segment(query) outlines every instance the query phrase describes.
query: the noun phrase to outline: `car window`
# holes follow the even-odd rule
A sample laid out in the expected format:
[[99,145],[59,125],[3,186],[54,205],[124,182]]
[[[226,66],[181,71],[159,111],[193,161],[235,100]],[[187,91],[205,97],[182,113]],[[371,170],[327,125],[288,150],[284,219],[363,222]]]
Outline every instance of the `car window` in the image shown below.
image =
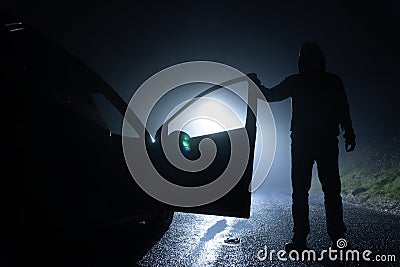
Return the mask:
[[[222,88],[201,98],[186,109],[170,122],[168,130],[170,132],[177,130],[183,125],[182,130],[189,134],[192,137],[206,135],[245,127],[246,115],[246,103],[238,96],[224,88]],[[169,114],[173,114],[181,108],[178,106]]]
[[[241,82],[230,86],[241,96],[239,96],[225,88],[220,88],[202,97],[196,98],[196,101],[191,102],[198,94],[208,90],[214,86],[206,83],[194,83],[182,85],[173,89],[163,96],[153,107],[148,119],[146,126],[151,134],[154,136],[156,132],[162,124],[167,123],[168,127],[168,133],[175,131],[183,130],[192,137],[206,135],[239,128],[245,127],[247,108],[246,100],[247,98],[247,83]],[[226,129],[220,127],[222,123]]]

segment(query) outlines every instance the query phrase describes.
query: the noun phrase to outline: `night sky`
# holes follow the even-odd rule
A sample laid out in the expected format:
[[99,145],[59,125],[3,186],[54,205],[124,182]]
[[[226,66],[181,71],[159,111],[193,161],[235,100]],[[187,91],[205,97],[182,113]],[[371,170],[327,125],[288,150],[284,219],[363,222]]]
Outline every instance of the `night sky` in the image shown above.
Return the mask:
[[[400,7],[397,1],[389,2],[384,1],[351,3],[347,1],[302,1],[294,3],[278,1],[260,3],[245,1],[208,2],[200,1],[175,2],[159,4],[147,1],[143,5],[133,1],[108,1],[104,3],[97,1],[50,1],[46,3],[42,1],[3,1],[2,7],[47,35],[77,56],[96,71],[128,101],[138,86],[151,75],[168,66],[191,60],[209,60],[228,64],[246,73],[256,72],[265,86],[270,87],[297,70],[298,51],[304,41],[316,41],[326,53],[328,71],[339,74],[343,78],[347,93],[357,136],[392,136],[400,134],[400,112],[398,106],[400,83],[399,79],[400,43],[399,33]],[[272,105],[279,131],[288,131],[290,120],[290,100]]]

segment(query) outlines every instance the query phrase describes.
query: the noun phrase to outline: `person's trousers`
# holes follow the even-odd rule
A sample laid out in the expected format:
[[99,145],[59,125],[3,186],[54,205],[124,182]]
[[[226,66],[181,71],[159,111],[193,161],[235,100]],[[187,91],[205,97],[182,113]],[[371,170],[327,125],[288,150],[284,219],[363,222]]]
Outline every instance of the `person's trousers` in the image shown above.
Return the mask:
[[292,144],[291,148],[292,158],[292,213],[294,226],[293,229],[294,234],[293,239],[302,241],[306,239],[310,231],[309,212],[308,196],[311,185],[312,171],[314,161],[317,164],[318,176],[321,183],[325,201],[326,221],[328,234],[332,241],[342,237],[347,230],[343,221],[343,213],[341,193],[341,185],[339,173],[338,158],[338,141],[337,136],[323,139],[301,138],[297,138],[292,135]]

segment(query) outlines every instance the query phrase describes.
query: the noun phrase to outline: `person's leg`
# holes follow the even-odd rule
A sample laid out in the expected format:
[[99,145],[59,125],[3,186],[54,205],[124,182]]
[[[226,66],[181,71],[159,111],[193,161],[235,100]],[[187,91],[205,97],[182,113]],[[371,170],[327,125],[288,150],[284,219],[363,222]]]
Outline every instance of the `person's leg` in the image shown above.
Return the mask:
[[312,146],[305,140],[292,140],[292,207],[293,225],[294,223],[293,231],[294,233],[292,241],[294,243],[305,243],[310,230],[309,219],[309,215],[308,194],[311,186],[312,168],[314,162],[313,157]]
[[343,213],[341,193],[341,186],[338,163],[338,142],[337,138],[330,140],[328,140],[321,145],[321,149],[317,159],[317,166],[319,179],[321,183],[323,192],[324,191],[326,215],[327,229],[330,239],[335,242],[339,238],[345,237],[344,236],[346,229],[343,219]]

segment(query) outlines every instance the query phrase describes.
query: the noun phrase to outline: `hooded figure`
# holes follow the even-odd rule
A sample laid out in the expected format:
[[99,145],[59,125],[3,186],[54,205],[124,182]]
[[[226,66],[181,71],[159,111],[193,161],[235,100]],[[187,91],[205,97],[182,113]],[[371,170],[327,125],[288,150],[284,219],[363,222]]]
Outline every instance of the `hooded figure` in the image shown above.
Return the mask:
[[323,52],[317,44],[309,42],[306,42],[301,48],[299,57],[298,62],[298,69],[300,74],[304,76],[315,75],[322,75],[325,71],[326,65],[325,60],[325,56]]
[[254,74],[248,76],[260,87],[269,102],[280,101],[290,97],[292,100],[291,143],[292,167],[291,179],[292,183],[292,213],[294,226],[292,241],[286,244],[285,248],[287,252],[294,250],[302,251],[307,248],[307,238],[310,231],[309,216],[308,195],[311,185],[312,170],[314,162],[317,162],[318,175],[324,194],[327,225],[327,232],[334,245],[339,238],[344,238],[346,230],[343,220],[342,200],[340,195],[341,189],[338,162],[338,137],[341,128],[344,133],[346,151],[353,151],[355,147],[355,136],[350,115],[348,102],[342,81],[339,76],[325,71],[325,56],[318,44],[307,42],[301,47],[298,63],[299,73],[290,76],[274,87],[270,89],[265,88]]

